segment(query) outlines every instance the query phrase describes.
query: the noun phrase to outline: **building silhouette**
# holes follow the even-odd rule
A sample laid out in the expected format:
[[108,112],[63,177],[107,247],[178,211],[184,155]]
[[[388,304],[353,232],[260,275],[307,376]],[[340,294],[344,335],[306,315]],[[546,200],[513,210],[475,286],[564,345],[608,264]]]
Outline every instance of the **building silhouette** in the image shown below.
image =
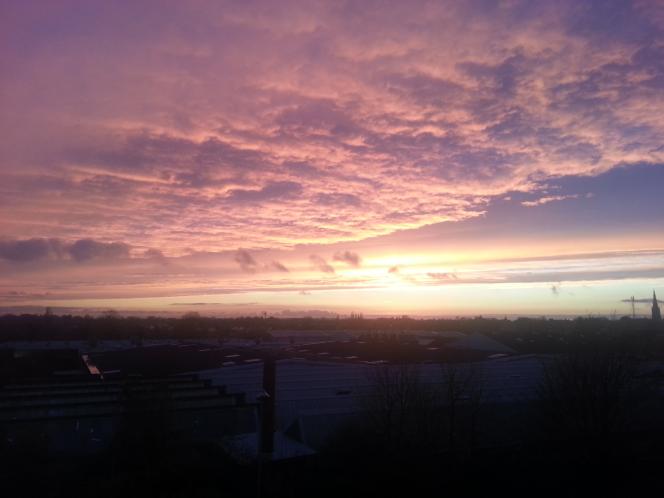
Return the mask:
[[656,295],[655,291],[653,291],[653,295],[652,314],[652,320],[655,321],[660,321],[661,319],[661,314]]

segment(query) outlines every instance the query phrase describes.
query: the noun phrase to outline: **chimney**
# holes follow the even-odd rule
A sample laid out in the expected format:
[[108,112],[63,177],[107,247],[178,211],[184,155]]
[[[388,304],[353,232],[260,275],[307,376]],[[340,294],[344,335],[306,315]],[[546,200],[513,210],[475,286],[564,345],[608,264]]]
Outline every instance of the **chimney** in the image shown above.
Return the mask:
[[276,375],[276,363],[274,358],[270,356],[265,356],[263,363],[263,394],[261,398],[261,423],[259,444],[260,454],[269,455],[273,453],[274,447],[275,415]]

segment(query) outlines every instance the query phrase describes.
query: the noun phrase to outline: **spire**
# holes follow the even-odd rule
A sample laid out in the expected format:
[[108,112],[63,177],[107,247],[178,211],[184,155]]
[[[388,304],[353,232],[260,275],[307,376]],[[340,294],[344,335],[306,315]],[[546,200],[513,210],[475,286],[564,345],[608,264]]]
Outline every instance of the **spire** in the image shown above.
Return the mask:
[[653,289],[653,293],[652,314],[652,320],[655,321],[660,321],[661,319],[661,314],[656,295],[655,291]]

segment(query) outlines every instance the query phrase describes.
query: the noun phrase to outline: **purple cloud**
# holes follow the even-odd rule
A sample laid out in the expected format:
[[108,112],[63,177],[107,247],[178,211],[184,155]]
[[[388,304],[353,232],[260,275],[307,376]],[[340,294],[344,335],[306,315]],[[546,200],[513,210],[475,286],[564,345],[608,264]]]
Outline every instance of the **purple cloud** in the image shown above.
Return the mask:
[[44,259],[54,258],[57,259],[61,258],[65,252],[62,242],[57,239],[34,238],[23,240],[0,240],[0,258],[14,262],[29,262]]
[[261,202],[273,200],[282,200],[297,196],[302,193],[302,185],[296,182],[290,181],[281,181],[277,182],[270,182],[260,189],[240,189],[232,190],[225,199],[231,202],[238,202],[242,203],[249,202]]
[[255,272],[258,264],[248,251],[243,249],[238,249],[234,256],[234,260],[240,267],[244,272],[251,273]]
[[324,273],[335,273],[334,269],[325,259],[318,255],[309,255],[309,259],[316,269]]
[[57,260],[70,258],[78,263],[91,260],[103,260],[129,258],[131,246],[125,243],[117,242],[104,243],[91,239],[80,239],[70,244],[58,239],[34,238],[25,240],[6,240],[0,241],[0,258],[15,262],[28,262],[49,259]]
[[130,247],[128,244],[116,242],[109,243],[99,242],[92,239],[82,239],[75,242],[68,247],[68,251],[74,261],[81,262],[99,259],[105,259],[103,260],[113,259],[128,258],[130,253]]
[[350,206],[355,207],[359,206],[363,203],[360,198],[352,194],[344,193],[322,193],[317,195],[314,200],[316,203],[325,206]]
[[151,248],[146,250],[145,250],[143,254],[144,257],[150,259],[163,260],[166,258],[165,257],[162,251],[161,251],[157,249]]
[[288,273],[289,269],[283,264],[277,261],[272,261],[269,266],[270,269],[275,270],[279,272],[283,272]]
[[333,259],[335,261],[344,262],[354,267],[359,267],[361,263],[361,257],[356,252],[348,251],[339,251],[334,254]]

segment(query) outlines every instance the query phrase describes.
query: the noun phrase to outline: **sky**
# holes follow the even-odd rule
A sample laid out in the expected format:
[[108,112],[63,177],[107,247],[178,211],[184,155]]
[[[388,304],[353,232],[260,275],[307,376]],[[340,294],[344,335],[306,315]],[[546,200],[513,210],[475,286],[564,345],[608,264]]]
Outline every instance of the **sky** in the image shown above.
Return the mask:
[[345,314],[434,316],[505,315],[624,315],[632,311],[625,299],[636,296],[638,314],[647,314],[653,289],[664,295],[664,3],[656,0],[540,1],[174,1],[6,0],[0,10],[0,312],[42,308],[163,313],[317,315]]

